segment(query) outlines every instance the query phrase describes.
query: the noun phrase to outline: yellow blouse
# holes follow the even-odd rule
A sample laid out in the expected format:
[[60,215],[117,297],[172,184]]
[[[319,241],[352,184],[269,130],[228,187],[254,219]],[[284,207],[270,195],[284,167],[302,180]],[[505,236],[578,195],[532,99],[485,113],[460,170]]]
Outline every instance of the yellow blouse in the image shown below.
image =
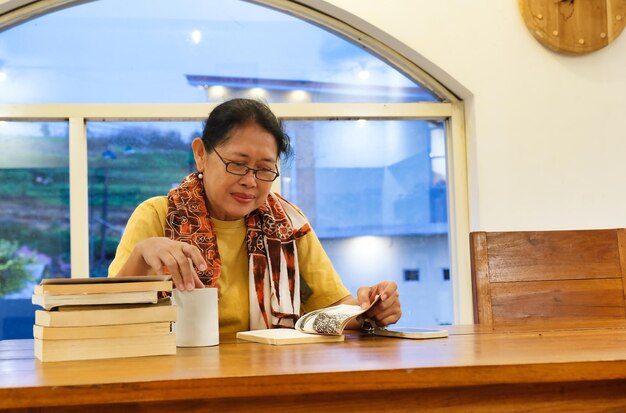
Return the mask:
[[[249,330],[248,257],[246,245],[246,225],[243,219],[232,221],[222,221],[211,218],[216,233],[218,248],[222,264],[221,274],[218,283],[219,317],[220,333],[233,332]],[[302,302],[303,313],[328,306],[350,295],[333,266],[315,233],[312,231],[296,241],[300,273],[302,278],[313,292],[308,299]],[[125,263],[137,243],[145,238],[165,236],[165,225],[168,206],[166,195],[146,200],[138,206],[131,216],[117,249],[115,258],[109,267],[109,276],[115,276]]]

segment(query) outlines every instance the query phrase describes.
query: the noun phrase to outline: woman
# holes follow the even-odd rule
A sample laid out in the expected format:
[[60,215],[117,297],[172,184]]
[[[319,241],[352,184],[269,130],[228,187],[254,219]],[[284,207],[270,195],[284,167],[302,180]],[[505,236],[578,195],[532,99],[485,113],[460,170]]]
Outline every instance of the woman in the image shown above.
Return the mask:
[[[170,273],[176,289],[189,290],[206,286],[219,288],[220,333],[289,326],[303,313],[340,303],[357,304],[366,307],[377,294],[382,299],[367,312],[366,316],[381,326],[395,323],[401,316],[397,287],[394,282],[382,282],[374,286],[358,288],[356,300],[344,286],[303,214],[294,206],[270,190],[273,182],[279,175],[277,164],[280,157],[290,152],[289,138],[283,131],[280,123],[266,105],[256,100],[236,99],[221,104],[212,111],[206,122],[202,138],[195,138],[192,145],[197,171],[186,177],[179,186],[171,190],[168,196],[152,198],[140,204],[131,217],[109,270],[109,276],[125,276]],[[354,322],[349,328],[361,327]]]

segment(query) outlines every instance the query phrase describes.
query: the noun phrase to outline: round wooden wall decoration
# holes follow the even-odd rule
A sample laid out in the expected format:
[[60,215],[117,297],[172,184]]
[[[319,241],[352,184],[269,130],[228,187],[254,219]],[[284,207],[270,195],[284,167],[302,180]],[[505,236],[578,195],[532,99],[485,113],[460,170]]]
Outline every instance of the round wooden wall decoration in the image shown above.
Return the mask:
[[542,44],[550,49],[560,53],[577,55],[589,53],[605,47],[617,38],[623,30],[626,22],[626,0],[519,0],[519,8],[524,21],[531,34]]

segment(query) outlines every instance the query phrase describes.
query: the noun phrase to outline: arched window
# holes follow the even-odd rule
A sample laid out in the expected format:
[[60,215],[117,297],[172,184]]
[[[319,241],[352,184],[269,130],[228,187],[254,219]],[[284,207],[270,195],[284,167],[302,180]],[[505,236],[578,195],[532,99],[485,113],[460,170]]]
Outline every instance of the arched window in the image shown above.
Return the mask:
[[6,339],[30,334],[32,307],[17,310],[19,300],[28,301],[33,287],[41,277],[104,276],[128,216],[142,199],[164,194],[194,167],[188,142],[202,130],[201,122],[217,103],[236,96],[262,97],[284,121],[295,147],[295,157],[281,166],[281,179],[275,187],[304,210],[349,290],[384,279],[397,281],[403,301],[403,325],[452,323],[459,320],[459,266],[468,268],[464,242],[457,236],[466,229],[465,185],[459,183],[465,174],[461,102],[428,75],[374,39],[320,13],[290,1],[237,1],[100,0],[91,2],[37,1],[0,17],[0,183],[0,251],[18,262],[10,273],[0,274],[15,284],[0,291],[3,310],[20,319],[0,333]]

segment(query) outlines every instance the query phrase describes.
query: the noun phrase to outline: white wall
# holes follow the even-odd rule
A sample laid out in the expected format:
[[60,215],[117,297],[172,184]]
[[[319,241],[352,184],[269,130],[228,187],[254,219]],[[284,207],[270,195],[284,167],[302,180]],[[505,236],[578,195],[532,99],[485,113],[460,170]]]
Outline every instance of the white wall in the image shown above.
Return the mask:
[[557,54],[541,46],[527,30],[519,13],[517,1],[489,0],[474,1],[462,0],[306,0],[315,8],[327,11],[369,34],[382,40],[415,62],[466,101],[468,132],[468,152],[471,230],[515,230],[626,227],[626,37],[624,33],[608,47],[587,55],[574,57]]

